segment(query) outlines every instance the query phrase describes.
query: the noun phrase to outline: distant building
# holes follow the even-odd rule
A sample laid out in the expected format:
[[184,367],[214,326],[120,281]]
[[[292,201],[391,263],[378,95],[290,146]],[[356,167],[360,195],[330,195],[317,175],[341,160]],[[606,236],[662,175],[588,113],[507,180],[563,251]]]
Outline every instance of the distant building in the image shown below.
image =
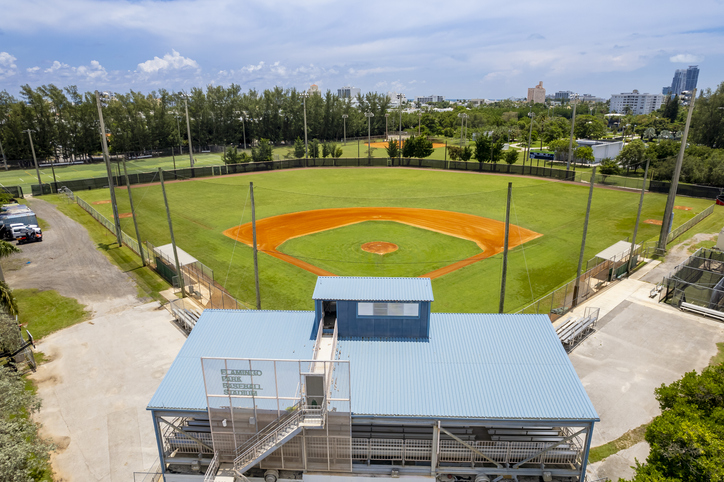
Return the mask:
[[568,101],[569,99],[575,95],[575,93],[571,91],[559,91],[554,94],[554,98],[557,100],[562,101]]
[[415,102],[417,103],[426,104],[433,103],[441,102],[445,101],[443,96],[435,95],[431,95],[427,96],[423,96],[415,97]]
[[398,108],[401,104],[405,104],[407,101],[405,94],[389,91],[388,90],[387,96],[390,100],[390,108]]
[[604,158],[612,159],[616,158],[623,148],[623,141],[603,140],[576,139],[576,141],[579,146],[586,146],[592,148],[595,163],[600,163]]
[[596,102],[596,103],[605,101],[604,99],[590,94],[582,94],[578,99],[582,102]]
[[671,95],[672,89],[671,91],[671,86],[666,86],[662,88],[662,95]]
[[343,98],[348,98],[353,99],[360,95],[361,89],[349,86],[346,86],[338,89],[338,97]]
[[532,88],[528,89],[527,101],[534,103],[545,103],[545,90],[542,85],[543,83],[541,80],[538,85]]
[[684,91],[691,91],[697,86],[699,71],[698,66],[689,66],[688,69],[676,69],[669,92],[670,95],[680,95]]
[[664,100],[664,95],[658,94],[639,93],[637,89],[630,93],[615,94],[611,96],[610,105],[610,112],[625,113],[628,107],[633,115],[641,115],[648,114],[660,108]]
[[316,84],[312,84],[308,90],[309,95],[314,94],[320,94],[319,88]]

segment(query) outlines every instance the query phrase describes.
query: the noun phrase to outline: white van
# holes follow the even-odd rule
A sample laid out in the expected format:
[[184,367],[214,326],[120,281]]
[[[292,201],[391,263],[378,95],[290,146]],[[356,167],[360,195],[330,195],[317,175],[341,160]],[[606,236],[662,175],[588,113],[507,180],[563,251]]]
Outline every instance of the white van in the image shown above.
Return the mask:
[[22,229],[25,228],[25,224],[21,223],[13,223],[15,224],[10,224],[10,230],[12,237],[12,239],[17,239],[21,234]]

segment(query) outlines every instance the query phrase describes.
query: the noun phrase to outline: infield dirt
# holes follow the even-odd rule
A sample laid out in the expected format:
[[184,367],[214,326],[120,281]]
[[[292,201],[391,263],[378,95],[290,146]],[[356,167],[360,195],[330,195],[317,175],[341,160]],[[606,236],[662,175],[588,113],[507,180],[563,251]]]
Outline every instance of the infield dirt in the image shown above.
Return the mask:
[[[482,249],[481,253],[433,271],[422,276],[434,279],[497,254],[503,251],[505,223],[478,216],[449,211],[413,208],[377,207],[362,207],[360,208],[339,208],[305,211],[268,217],[257,221],[257,248],[265,253],[320,276],[334,276],[335,274],[281,252],[276,249],[287,240],[340,227],[373,220],[397,222],[475,242]],[[543,235],[542,234],[514,225],[510,225],[509,248],[513,248]],[[252,227],[250,222],[224,231],[224,235],[237,240],[249,246],[253,246]]]

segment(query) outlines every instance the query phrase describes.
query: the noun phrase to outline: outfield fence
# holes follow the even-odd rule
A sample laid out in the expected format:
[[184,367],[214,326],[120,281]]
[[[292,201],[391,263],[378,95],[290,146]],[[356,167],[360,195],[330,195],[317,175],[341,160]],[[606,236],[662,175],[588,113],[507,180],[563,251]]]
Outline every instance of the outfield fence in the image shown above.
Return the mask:
[[[409,158],[396,158],[392,159],[368,157],[350,158],[328,158],[311,159],[288,159],[273,161],[242,163],[164,170],[164,180],[180,180],[287,169],[325,167],[412,167],[416,168],[481,172],[532,176],[572,181],[575,181],[575,171],[545,167],[539,167],[531,165],[503,164]],[[42,184],[42,194],[49,194],[65,188],[75,192],[109,187],[108,176],[62,181]],[[158,172],[156,171],[128,173],[128,183],[132,185],[158,182]],[[126,186],[126,176],[116,174],[112,176],[114,186]],[[41,195],[41,187],[35,183],[31,188],[33,195]]]
[[[221,309],[248,309],[245,304],[237,300],[220,284],[214,280],[214,270],[197,261],[180,267],[184,282],[184,293],[196,299],[204,308]],[[175,261],[156,249],[154,245],[147,241],[145,246],[139,247],[137,240],[121,230],[122,242],[147,262],[145,263],[180,291],[179,275],[176,269]],[[66,188],[59,194],[69,200],[74,198],[76,203],[113,234],[116,234],[114,222],[105,217],[85,201]]]

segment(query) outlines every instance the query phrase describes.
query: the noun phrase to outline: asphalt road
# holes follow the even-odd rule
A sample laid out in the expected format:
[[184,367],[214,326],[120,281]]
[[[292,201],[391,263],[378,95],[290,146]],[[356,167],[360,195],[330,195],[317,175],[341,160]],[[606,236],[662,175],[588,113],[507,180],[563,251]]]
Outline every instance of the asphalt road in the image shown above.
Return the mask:
[[[31,203],[31,207],[39,217],[47,222],[50,228],[43,232],[43,241],[21,246],[22,252],[11,256],[2,264],[12,269],[5,269],[6,282],[13,288],[36,288],[40,290],[57,290],[61,295],[74,298],[97,314],[103,314],[140,303],[136,298],[137,290],[132,280],[117,268],[99,251],[87,232],[81,225],[59,212],[54,205],[35,198]],[[113,238],[109,233],[108,242],[112,244]]]

